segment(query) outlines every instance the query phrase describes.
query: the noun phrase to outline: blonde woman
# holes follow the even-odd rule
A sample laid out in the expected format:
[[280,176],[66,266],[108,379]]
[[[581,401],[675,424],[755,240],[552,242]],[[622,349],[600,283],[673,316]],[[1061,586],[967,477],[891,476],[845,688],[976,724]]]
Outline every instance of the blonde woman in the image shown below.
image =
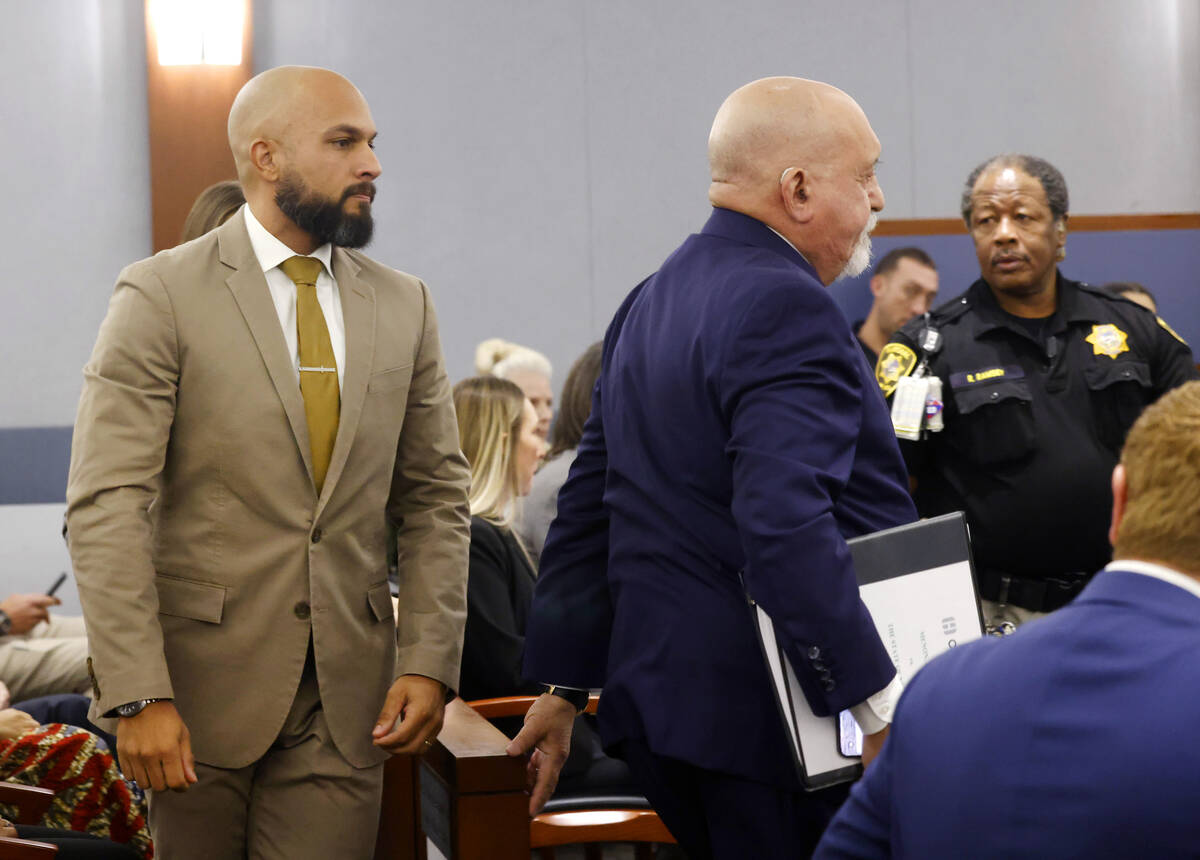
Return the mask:
[[[543,685],[523,678],[521,670],[527,621],[534,588],[534,570],[526,551],[511,526],[517,499],[529,493],[535,472],[548,447],[536,431],[537,417],[529,400],[513,382],[487,375],[460,381],[453,390],[462,447],[471,467],[470,509],[472,513],[467,616],[459,693],[464,700],[543,692]],[[559,792],[610,791],[616,794],[638,794],[623,763],[604,756],[589,717],[579,716],[573,729],[570,753],[559,782]],[[508,735],[514,736],[524,722],[520,716],[492,721]]]
[[529,493],[535,471],[547,451],[547,443],[536,433],[538,418],[532,405],[515,382],[482,375],[463,380],[454,387],[453,394],[462,448],[471,466],[470,510],[472,515],[467,617],[459,694],[466,700],[541,691],[540,685],[524,682],[521,675],[525,627],[536,577],[529,557],[511,527],[518,498]]
[[536,350],[497,338],[492,338],[480,343],[476,350],[475,362],[477,374],[510,380],[516,383],[534,407],[538,417],[537,432],[544,439],[548,439],[553,413],[552,366],[548,359]]

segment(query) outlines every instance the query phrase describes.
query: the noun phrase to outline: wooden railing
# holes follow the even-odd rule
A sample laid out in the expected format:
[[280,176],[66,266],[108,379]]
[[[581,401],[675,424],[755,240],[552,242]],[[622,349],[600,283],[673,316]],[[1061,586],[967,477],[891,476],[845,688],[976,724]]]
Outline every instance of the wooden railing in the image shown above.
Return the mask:
[[475,860],[527,860],[530,856],[530,826],[523,760],[509,757],[505,752],[509,739],[459,699],[448,704],[445,725],[432,749],[421,758],[392,758],[385,766],[384,804],[374,860]]

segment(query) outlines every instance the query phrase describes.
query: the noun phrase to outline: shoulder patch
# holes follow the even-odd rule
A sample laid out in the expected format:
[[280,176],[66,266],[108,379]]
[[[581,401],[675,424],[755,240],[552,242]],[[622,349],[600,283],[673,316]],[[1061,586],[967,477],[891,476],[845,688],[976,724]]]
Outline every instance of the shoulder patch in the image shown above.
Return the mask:
[[917,355],[912,349],[903,344],[893,342],[885,345],[879,356],[875,369],[875,377],[885,397],[890,395],[901,378],[910,374],[917,364]]
[[1186,341],[1167,323],[1159,316],[1156,315],[1155,319],[1157,320],[1158,324],[1182,344],[1186,346],[1188,345]]

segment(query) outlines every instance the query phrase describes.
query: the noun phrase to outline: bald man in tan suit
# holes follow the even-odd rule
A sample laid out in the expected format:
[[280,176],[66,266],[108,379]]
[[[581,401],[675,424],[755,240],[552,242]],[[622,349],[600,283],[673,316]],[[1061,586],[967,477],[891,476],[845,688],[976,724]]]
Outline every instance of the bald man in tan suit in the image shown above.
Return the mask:
[[[373,150],[375,126],[364,98],[346,79],[325,70],[284,66],[248,82],[230,112],[229,137],[248,205],[215,231],[122,271],[89,363],[75,429],[68,494],[71,547],[90,642],[96,716],[117,717],[118,748],[125,772],[151,791],[151,824],[160,858],[369,857],[378,821],[383,762],[389,754],[419,753],[439,731],[445,695],[457,686],[465,611],[469,471],[461,453],[432,303],[425,284],[354,251],[371,237],[370,208],[380,167]],[[390,526],[398,530],[399,618],[393,618],[386,563]]]

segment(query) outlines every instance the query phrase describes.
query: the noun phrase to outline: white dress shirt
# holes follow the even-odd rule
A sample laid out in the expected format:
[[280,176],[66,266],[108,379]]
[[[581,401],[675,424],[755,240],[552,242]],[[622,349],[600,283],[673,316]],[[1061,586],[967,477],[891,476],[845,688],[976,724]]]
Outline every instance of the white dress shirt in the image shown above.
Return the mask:
[[1162,580],[1200,597],[1200,582],[1191,576],[1166,566],[1150,562],[1135,560],[1117,560],[1110,562],[1104,570],[1114,570],[1137,573],[1143,575]]
[[317,298],[325,319],[336,363],[340,390],[344,379],[346,343],[344,322],[339,290],[331,270],[332,244],[326,243],[307,255],[298,255],[262,226],[250,209],[249,203],[241,207],[252,248],[264,274],[276,310],[299,383],[299,362],[296,314],[296,285],[278,266],[292,256],[310,256],[322,261],[323,268],[317,279],[316,288]]

